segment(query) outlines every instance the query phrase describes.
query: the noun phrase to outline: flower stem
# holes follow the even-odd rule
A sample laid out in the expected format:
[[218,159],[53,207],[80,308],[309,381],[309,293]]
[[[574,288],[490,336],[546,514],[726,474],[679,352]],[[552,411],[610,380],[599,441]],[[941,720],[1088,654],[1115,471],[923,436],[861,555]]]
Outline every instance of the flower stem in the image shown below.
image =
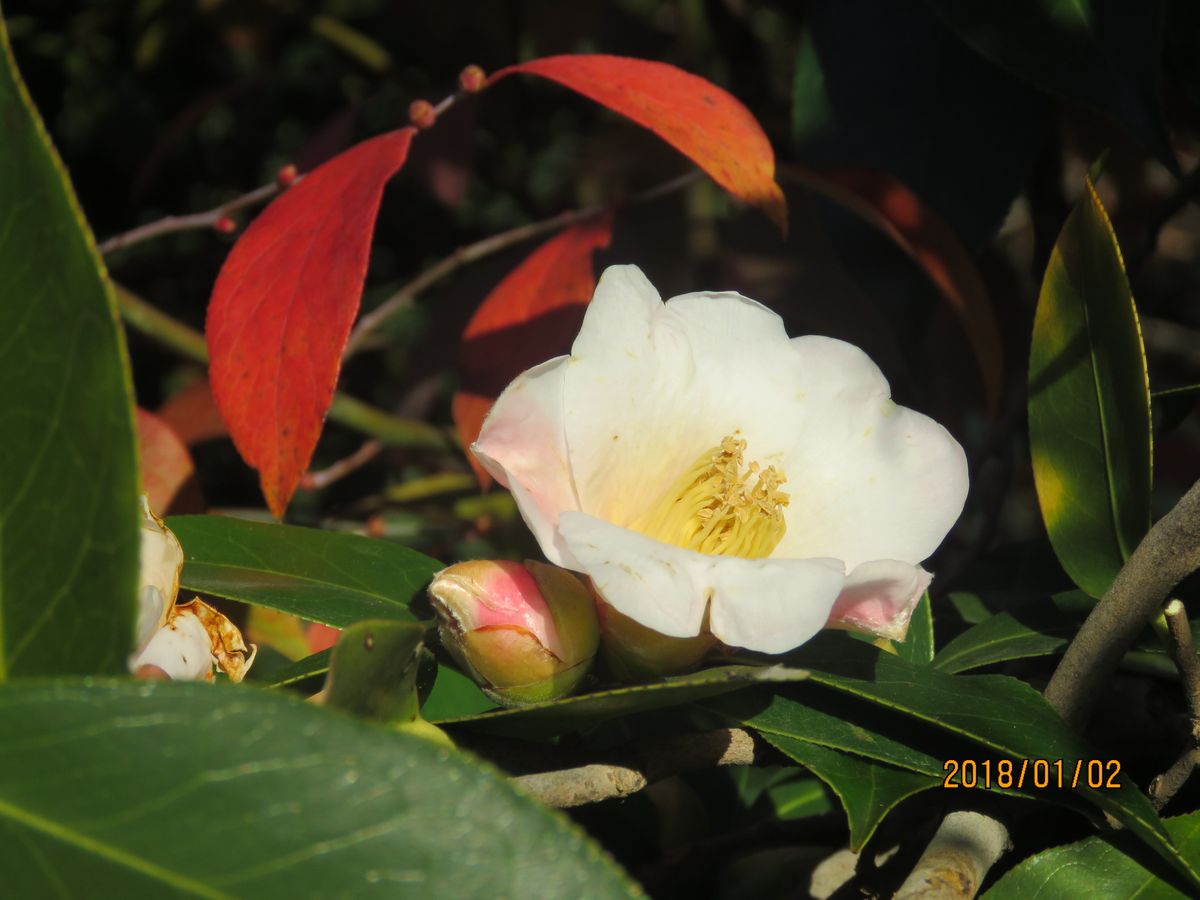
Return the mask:
[[[393,446],[433,449],[449,449],[454,445],[439,428],[427,423],[395,416],[339,391],[334,397],[329,412],[330,419]],[[174,319],[119,284],[114,284],[119,310],[126,323],[144,335],[198,363],[207,364],[208,356],[206,341],[201,333]]]
[[[382,324],[408,305],[426,290],[468,264],[537,236],[582,222],[610,211],[622,204],[609,204],[562,212],[544,220],[519,226],[459,248],[413,278],[374,309],[360,317],[348,340],[343,357],[348,358],[367,347],[371,336]],[[623,205],[637,205],[675,192],[697,180],[701,173],[696,169],[628,198]]]

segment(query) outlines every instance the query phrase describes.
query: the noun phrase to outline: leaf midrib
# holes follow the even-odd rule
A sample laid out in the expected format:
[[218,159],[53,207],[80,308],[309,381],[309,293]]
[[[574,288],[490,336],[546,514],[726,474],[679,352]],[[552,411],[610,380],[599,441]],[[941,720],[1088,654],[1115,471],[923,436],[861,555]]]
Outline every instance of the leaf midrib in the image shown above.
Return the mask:
[[233,896],[220,891],[180,873],[167,869],[141,857],[94,838],[0,798],[0,815],[18,825],[45,835],[118,865],[123,866],[169,886],[209,900],[233,900]]

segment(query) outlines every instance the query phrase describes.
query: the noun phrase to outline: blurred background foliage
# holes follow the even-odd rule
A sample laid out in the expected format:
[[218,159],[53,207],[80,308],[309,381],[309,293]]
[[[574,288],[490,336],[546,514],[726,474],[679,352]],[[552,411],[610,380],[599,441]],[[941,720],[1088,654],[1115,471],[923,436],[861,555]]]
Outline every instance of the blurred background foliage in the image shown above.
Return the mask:
[[[19,64],[100,240],[166,215],[207,209],[265,183],[289,161],[306,171],[365,137],[402,125],[412,99],[441,100],[467,63],[493,71],[509,63],[558,53],[604,52],[665,61],[719,83],[750,108],[772,139],[791,208],[791,231],[785,241],[758,212],[738,207],[708,181],[617,214],[613,245],[596,262],[636,262],[665,296],[700,288],[740,290],[782,312],[790,332],[831,334],[864,347],[888,375],[896,398],[941,420],[967,447],[973,470],[968,511],[935,560],[937,621],[973,615],[962,591],[1051,592],[1071,587],[1044,538],[1028,458],[1025,387],[1032,314],[1049,251],[1093,161],[1107,152],[1100,190],[1121,244],[1142,321],[1153,391],[1200,383],[1200,6],[1189,0],[1008,3],[989,14],[987,3],[936,0],[814,0],[794,3],[747,0],[572,0],[442,0],[436,2],[237,0],[7,0],[4,9]],[[422,140],[384,198],[364,302],[368,307],[457,246],[571,208],[616,200],[685,172],[689,164],[649,133],[557,87],[514,78],[455,108]],[[462,456],[393,450],[321,492],[300,492],[291,511],[296,521],[389,536],[443,559],[536,552],[505,496],[477,492]],[[753,843],[744,831],[716,828],[716,817],[762,829],[751,808],[800,809],[829,825],[829,800],[806,778],[784,787],[736,782],[717,773],[663,784],[620,808],[598,807],[580,817],[618,839],[614,848],[653,891],[697,856],[696,832],[709,829],[732,848]],[[343,373],[342,389],[388,409],[447,425],[459,336],[479,301],[537,244],[524,244],[462,269],[395,319],[384,347],[356,358]],[[197,329],[218,270],[235,237],[200,231],[170,236],[110,255],[113,278]],[[976,354],[927,272],[963,257],[974,268],[999,327],[999,405],[989,414]],[[1155,402],[1155,516],[1167,510],[1199,473],[1200,432],[1187,391]],[[224,438],[194,446],[199,476],[174,511],[261,506],[255,479]],[[912,191],[876,194],[876,211],[929,240],[925,265],[826,189],[847,183],[846,171],[887,174]],[[139,404],[158,409],[201,372],[151,340],[129,333]],[[328,465],[359,448],[363,437],[330,424],[313,466]],[[651,820],[662,855],[648,863],[638,845]],[[716,894],[746,897],[729,869]],[[1157,698],[1139,695],[1136,703],[1151,724]],[[697,806],[698,790],[724,799]]]

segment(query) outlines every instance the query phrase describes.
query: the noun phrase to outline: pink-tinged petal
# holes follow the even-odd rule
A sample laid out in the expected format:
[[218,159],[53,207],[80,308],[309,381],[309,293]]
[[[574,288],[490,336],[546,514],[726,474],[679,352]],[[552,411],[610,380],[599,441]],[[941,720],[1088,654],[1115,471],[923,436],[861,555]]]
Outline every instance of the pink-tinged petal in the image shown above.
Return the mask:
[[558,655],[563,653],[550,610],[538,584],[524,565],[513,561],[474,560],[456,564],[438,573],[430,585],[430,594],[452,614],[463,633],[482,628],[515,627],[533,635],[543,647]]
[[782,653],[804,643],[824,626],[845,579],[841,562],[830,559],[771,559],[753,560],[705,555],[663,543],[578,512],[562,515],[560,526],[571,552],[605,601],[620,612],[647,627],[671,637],[690,637],[699,634],[707,608],[711,633],[727,644],[767,653]]
[[851,630],[896,640],[905,638],[912,613],[932,579],[932,575],[920,567],[893,560],[874,560],[859,565],[850,573],[829,617],[828,627]]
[[499,397],[484,422],[479,438],[471,448],[475,456],[489,473],[512,492],[522,515],[548,559],[557,564],[566,564],[568,560],[556,530],[559,514],[565,510],[577,510],[579,506],[570,472],[563,416],[563,386],[568,357],[559,357],[528,370],[511,383]]
[[804,430],[798,435],[783,465],[793,503],[786,511],[787,532],[773,555],[789,557],[826,556],[843,559],[851,572],[862,563],[886,558],[916,565],[934,552],[961,513],[968,489],[967,460],[961,446],[940,424],[921,414],[891,402],[888,384],[873,362],[857,347],[833,339],[811,335],[791,341],[804,372],[799,388],[805,395]]

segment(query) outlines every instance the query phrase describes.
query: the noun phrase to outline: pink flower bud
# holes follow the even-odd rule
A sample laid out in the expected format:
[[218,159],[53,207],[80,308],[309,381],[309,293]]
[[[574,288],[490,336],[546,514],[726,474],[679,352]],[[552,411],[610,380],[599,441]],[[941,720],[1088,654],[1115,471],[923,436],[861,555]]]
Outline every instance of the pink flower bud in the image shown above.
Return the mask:
[[586,674],[598,648],[599,636],[595,602],[590,589],[578,577],[563,569],[537,562],[473,561],[454,565],[435,575],[428,592],[439,619],[439,633],[444,647],[489,696],[501,705],[512,706],[554,699],[568,694]]
[[487,78],[483,69],[477,65],[472,64],[464,68],[459,75],[458,81],[460,89],[465,93],[479,93],[486,85]]
[[427,130],[435,125],[436,115],[434,107],[427,100],[414,100],[409,107],[409,117],[411,124],[421,130]]
[[218,233],[225,234],[230,234],[237,230],[237,222],[232,217],[226,216],[221,216],[214,222],[213,227]]

